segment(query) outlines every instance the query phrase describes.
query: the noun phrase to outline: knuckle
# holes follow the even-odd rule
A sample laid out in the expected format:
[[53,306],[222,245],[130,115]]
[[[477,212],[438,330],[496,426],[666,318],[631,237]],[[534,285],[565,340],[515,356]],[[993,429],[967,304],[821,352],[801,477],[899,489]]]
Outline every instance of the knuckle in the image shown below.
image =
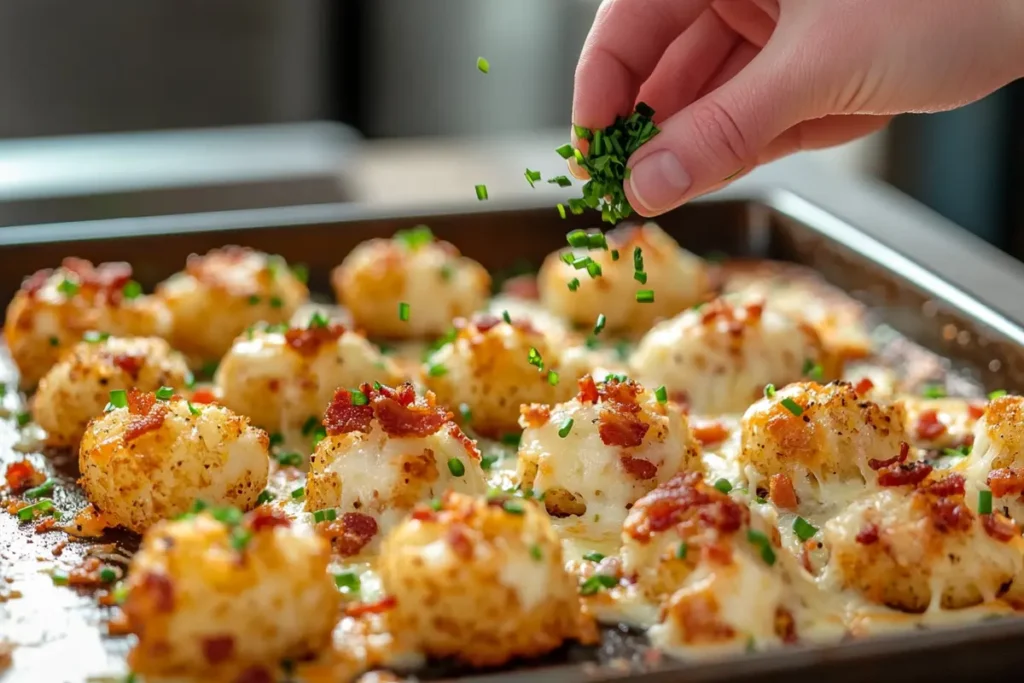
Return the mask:
[[708,100],[694,107],[692,117],[697,140],[709,156],[718,157],[724,152],[732,157],[725,161],[740,163],[751,157],[753,151],[746,135],[733,116],[725,106],[713,100]]

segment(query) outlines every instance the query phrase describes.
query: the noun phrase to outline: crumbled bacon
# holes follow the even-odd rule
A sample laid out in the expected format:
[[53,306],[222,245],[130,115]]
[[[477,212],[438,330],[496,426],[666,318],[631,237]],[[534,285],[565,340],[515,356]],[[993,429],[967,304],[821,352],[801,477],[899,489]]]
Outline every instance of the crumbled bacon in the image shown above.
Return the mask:
[[291,521],[283,511],[263,505],[261,505],[253,510],[249,515],[248,525],[253,532],[257,533],[264,529],[279,527],[287,528],[291,526]]
[[625,471],[637,479],[642,480],[648,480],[653,478],[657,475],[658,467],[648,460],[629,456],[624,456],[620,458],[620,463]]
[[34,297],[45,285],[53,273],[53,269],[44,269],[35,272],[30,276],[24,279],[21,288],[29,297]]
[[138,614],[145,620],[151,612],[162,613],[170,613],[174,607],[174,586],[170,579],[164,574],[148,572],[142,578],[130,591],[129,598],[124,607],[126,613],[134,623],[140,623],[131,617],[138,609]]
[[227,635],[223,636],[215,636],[203,638],[201,645],[204,658],[208,664],[215,665],[227,661],[232,657],[235,647],[235,641],[233,636]]
[[712,528],[722,533],[730,533],[739,529],[749,515],[749,511],[739,505],[728,496],[707,485],[699,472],[678,474],[637,501],[633,510],[642,514],[632,515],[625,529],[633,538],[642,541],[648,540],[652,534],[661,532],[681,523],[693,523],[705,528]]
[[347,616],[352,617],[359,617],[370,614],[379,614],[387,611],[393,608],[397,603],[396,599],[391,595],[380,600],[368,603],[364,602],[351,603],[346,606],[345,611]]
[[132,266],[125,262],[100,263],[97,267],[87,260],[70,257],[62,261],[62,268],[75,275],[83,293],[100,295],[110,301],[115,303],[121,300],[124,286],[132,279]]
[[724,566],[730,566],[733,562],[733,555],[731,546],[729,544],[716,542],[707,542],[700,546],[701,556],[701,561]]
[[34,529],[35,533],[40,534],[53,530],[56,524],[56,519],[52,517],[47,517],[35,525]]
[[126,354],[118,354],[112,357],[113,364],[131,376],[133,380],[137,379],[140,372],[145,361],[144,357],[137,356]]
[[978,420],[984,416],[986,410],[986,406],[982,404],[969,403],[967,407],[969,419]]
[[778,607],[775,616],[774,631],[781,641],[787,644],[797,643],[796,623],[794,618],[788,610],[782,607]]
[[868,378],[862,378],[854,387],[854,391],[861,397],[862,397],[874,388],[874,383]]
[[930,440],[935,440],[947,431],[946,425],[938,419],[938,414],[936,410],[931,409],[920,412],[916,427],[917,434],[921,439]]
[[793,485],[792,481],[788,475],[780,473],[771,476],[769,483],[769,498],[776,507],[783,509],[795,509],[798,504],[798,498]]
[[541,427],[546,424],[550,417],[550,407],[545,404],[534,403],[532,404],[523,404],[520,408],[520,414],[525,420],[528,427],[535,428]]
[[7,486],[12,493],[19,493],[24,490],[40,484],[45,480],[45,476],[35,468],[33,464],[27,460],[21,460],[7,465],[5,473],[5,478]]
[[332,543],[336,551],[343,556],[357,555],[373,538],[378,533],[378,526],[376,520],[368,515],[350,512],[342,515],[340,522],[331,522],[326,525],[332,530],[328,535],[332,537]]
[[599,397],[596,385],[592,376],[588,374],[578,380],[579,391],[576,398],[582,403],[596,403]]
[[457,424],[449,424],[448,434],[461,443],[468,457],[477,461],[481,460],[481,453],[477,447],[476,442],[467,436]]
[[963,476],[957,473],[953,473],[943,478],[928,485],[922,489],[923,492],[934,496],[943,497],[959,495],[964,495],[965,491],[965,481]]
[[871,459],[868,461],[868,465],[871,469],[877,471],[892,466],[896,464],[905,462],[909,454],[909,443],[901,441],[899,454],[891,458],[885,460]]
[[1001,497],[1007,495],[1018,495],[1024,492],[1024,468],[1014,467],[1008,467],[992,470],[989,474],[986,481],[994,497]]
[[312,326],[305,328],[289,328],[284,335],[286,344],[300,354],[307,356],[315,355],[322,346],[333,342],[340,338],[346,331],[344,326],[337,323],[324,326]]
[[210,404],[216,403],[216,394],[210,389],[204,389],[196,389],[192,394],[191,400],[193,403]]
[[492,314],[479,314],[472,319],[472,323],[480,333],[485,333],[502,323],[502,319]]
[[165,403],[158,403],[154,394],[147,392],[140,392],[133,388],[128,391],[127,398],[129,414],[132,416],[124,434],[125,441],[132,441],[151,431],[158,429],[163,423],[167,413],[167,407]]
[[924,480],[932,472],[932,466],[922,462],[914,462],[910,463],[902,463],[884,468],[879,471],[878,484],[884,487],[891,487],[917,484]]
[[945,533],[956,531],[967,531],[973,523],[973,515],[963,502],[961,497],[942,497],[930,503],[930,515],[933,526],[938,532]]
[[1020,529],[1013,520],[998,512],[991,514],[981,515],[982,523],[985,530],[990,537],[1002,542],[1008,542],[1014,538],[1020,536]]
[[[374,413],[384,431],[393,437],[425,437],[436,433],[452,416],[447,410],[436,405],[436,398],[429,391],[423,401],[405,401],[397,395],[389,395],[387,386],[371,398]],[[411,385],[406,384],[398,390],[415,396]],[[364,385],[364,392],[370,386]]]
[[503,294],[521,299],[532,300],[540,299],[539,288],[536,276],[529,274],[522,275],[510,278],[503,283],[502,288]]
[[432,522],[437,520],[437,516],[436,511],[425,505],[418,505],[412,512],[410,515],[411,519],[419,521],[427,521]]
[[328,405],[324,416],[323,423],[328,435],[335,436],[352,432],[369,432],[374,413],[372,405],[354,405],[352,398],[352,393],[341,387],[335,392],[332,402]]
[[879,539],[879,530],[876,524],[869,524],[862,528],[855,538],[856,542],[862,545],[870,545],[876,543]]
[[599,415],[599,433],[602,441],[605,445],[623,448],[637,447],[641,445],[650,425],[639,418],[640,407],[636,400],[641,388],[630,380],[623,382],[616,379],[609,379],[596,387],[598,399],[604,405]]
[[474,551],[473,544],[467,533],[465,528],[460,524],[456,524],[450,527],[446,535],[446,539],[448,544],[456,555],[463,560],[467,561],[472,558]]
[[275,677],[265,668],[261,666],[252,666],[242,671],[237,678],[234,679],[233,683],[274,683]]
[[702,445],[706,446],[724,441],[728,437],[729,433],[724,424],[719,421],[694,420],[690,423],[692,432],[694,436]]

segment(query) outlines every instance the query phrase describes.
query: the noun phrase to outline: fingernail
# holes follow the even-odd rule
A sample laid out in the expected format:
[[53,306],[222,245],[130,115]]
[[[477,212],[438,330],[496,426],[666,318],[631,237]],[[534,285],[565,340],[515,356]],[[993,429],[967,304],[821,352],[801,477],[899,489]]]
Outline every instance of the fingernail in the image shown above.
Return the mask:
[[674,154],[667,150],[661,150],[643,158],[632,168],[629,182],[634,195],[643,207],[652,212],[664,210],[673,207],[691,186],[691,179]]

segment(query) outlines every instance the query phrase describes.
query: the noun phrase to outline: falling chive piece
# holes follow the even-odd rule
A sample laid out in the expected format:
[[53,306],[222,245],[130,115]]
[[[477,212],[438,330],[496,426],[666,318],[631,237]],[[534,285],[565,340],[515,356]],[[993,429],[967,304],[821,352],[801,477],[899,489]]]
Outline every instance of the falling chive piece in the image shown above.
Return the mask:
[[634,270],[640,272],[644,271],[644,262],[641,247],[638,246],[634,248],[633,256],[634,264]]
[[481,73],[488,74],[490,69],[489,61],[483,57],[478,57],[476,64],[477,68]]
[[997,390],[990,392],[987,396],[990,401],[1007,395],[1008,392],[1005,390]]
[[567,418],[561,425],[558,432],[559,437],[564,438],[568,436],[571,431],[574,424],[573,418]]
[[924,387],[922,393],[925,398],[935,399],[947,397],[947,393],[944,386],[936,384],[932,384]]
[[531,347],[528,352],[528,362],[542,371],[544,369],[544,365],[543,360],[539,352],[535,347]]
[[161,386],[155,393],[156,400],[166,401],[173,397],[174,393],[174,389],[170,387],[165,386]]
[[535,544],[530,546],[530,555],[534,560],[539,561],[543,559],[543,555],[541,549],[538,545]]
[[992,514],[992,501],[993,495],[991,490],[981,490],[978,494],[978,513],[982,515]]
[[822,366],[809,358],[804,361],[802,373],[805,376],[813,380],[821,380],[823,376],[823,370]]
[[647,274],[643,271],[634,271],[634,279],[641,284],[646,284],[648,279]]
[[512,324],[511,316],[507,310],[503,310],[502,317],[505,323],[510,324]]
[[408,321],[410,316],[410,305],[406,302],[400,302],[398,306],[398,316],[401,321]]
[[618,261],[620,256],[619,252],[617,249],[613,249],[612,251],[611,249],[611,255],[612,261]]
[[527,168],[524,175],[526,179],[529,183],[531,187],[535,187],[535,183],[541,181],[541,175],[540,171],[535,171]]
[[782,399],[780,402],[782,406],[786,408],[793,416],[800,417],[803,413],[803,408],[792,399],[787,397]]
[[639,290],[636,294],[636,301],[639,303],[653,303],[655,299],[654,298],[654,290]]
[[550,184],[556,184],[560,187],[564,188],[566,187],[570,187],[572,184],[567,176],[562,175],[551,178],[546,181]]
[[658,402],[659,403],[664,404],[668,402],[667,390],[665,386],[661,385],[655,389],[655,396]]
[[560,380],[559,373],[553,370],[549,370],[547,379],[550,386],[557,386]]
[[119,408],[127,407],[127,392],[124,390],[112,390],[109,395],[109,405]]
[[563,204],[559,203],[556,208],[557,208],[559,214],[562,219],[566,219],[567,216],[565,207]]
[[801,542],[805,542],[811,538],[817,533],[818,529],[801,517],[797,517],[794,521],[792,528],[797,537]]
[[684,541],[680,543],[678,547],[677,546],[676,555],[677,559],[684,560],[686,559],[688,552],[688,544]]
[[774,397],[776,393],[776,389],[774,385],[769,383],[765,386],[764,390],[764,394],[765,398],[770,399]]
[[451,474],[456,477],[462,477],[465,473],[465,467],[461,460],[453,457],[448,460],[447,463],[448,468]]
[[727,494],[731,491],[733,487],[731,483],[727,479],[721,478],[714,482],[714,488],[722,493]]
[[578,278],[574,278],[567,283],[568,289],[573,292],[577,291],[580,285],[580,281]]
[[762,559],[770,566],[774,565],[776,558],[775,553],[767,536],[763,532],[751,529],[747,533],[747,540],[753,545],[759,548]]
[[486,185],[481,184],[475,186],[475,190],[476,194],[478,200],[483,201],[489,198],[487,189]]
[[603,313],[598,315],[593,331],[594,336],[599,335],[601,331],[605,328],[606,322],[606,317]]

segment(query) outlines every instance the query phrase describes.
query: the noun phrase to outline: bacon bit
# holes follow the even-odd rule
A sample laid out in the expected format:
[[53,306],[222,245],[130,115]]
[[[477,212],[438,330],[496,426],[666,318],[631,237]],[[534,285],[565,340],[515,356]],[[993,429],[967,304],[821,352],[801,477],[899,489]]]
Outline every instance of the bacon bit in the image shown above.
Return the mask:
[[435,511],[425,505],[418,505],[411,513],[411,518],[418,521],[433,522],[437,520],[437,515]]
[[206,255],[191,254],[186,261],[185,271],[196,279],[209,284],[220,283],[222,271],[226,268],[242,262],[253,253],[251,249],[237,245],[228,245],[223,247],[209,251]]
[[233,683],[274,683],[274,676],[266,669],[259,666],[254,666],[246,669],[235,679]]
[[468,437],[457,424],[451,423],[448,430],[449,435],[461,443],[468,457],[477,461],[481,460],[482,455],[477,447],[476,442]]
[[550,407],[545,404],[534,403],[530,404],[524,404],[520,406],[520,414],[525,420],[528,427],[535,428],[539,428],[546,424],[550,418]]
[[889,487],[918,484],[926,478],[934,470],[932,466],[922,462],[913,462],[911,463],[894,465],[879,471],[878,482],[880,486]]
[[579,391],[576,398],[582,403],[597,403],[599,396],[596,385],[592,376],[588,374],[578,380]]
[[62,261],[62,268],[74,274],[77,278],[83,293],[90,293],[101,296],[112,303],[121,302],[124,287],[132,278],[132,266],[125,262],[117,262],[101,263],[97,267],[87,260],[70,257]]
[[530,300],[538,300],[540,297],[539,288],[536,276],[527,274],[510,278],[503,283],[502,288],[502,293],[516,298]]
[[733,559],[732,549],[728,544],[712,542],[701,546],[701,560],[724,566],[732,565]]
[[192,394],[191,400],[193,403],[210,404],[216,403],[216,396],[212,389],[204,388],[195,390]]
[[288,528],[292,525],[290,520],[283,511],[263,505],[256,508],[249,514],[248,525],[253,533],[258,533],[265,529],[271,529],[277,527]]
[[774,632],[785,644],[792,644],[797,642],[796,626],[795,619],[789,611],[782,607],[778,607],[776,611],[774,623]]
[[641,445],[650,425],[637,416],[641,409],[637,402],[640,387],[630,380],[623,382],[611,378],[597,387],[598,396],[604,407],[599,416],[599,432],[602,442],[606,445],[624,448],[636,447]]
[[889,467],[896,464],[905,462],[909,454],[909,443],[901,441],[899,454],[891,458],[884,460],[870,459],[867,464],[871,469],[877,471],[881,469]]
[[38,471],[30,461],[26,460],[22,460],[7,465],[5,473],[6,484],[12,493],[19,493],[24,490],[38,485],[45,481],[45,475]]
[[630,521],[624,530],[640,542],[647,542],[652,534],[661,532],[679,524],[693,524],[706,528],[714,529],[723,534],[737,531],[749,516],[749,511],[724,494],[705,483],[700,473],[692,472],[678,474],[637,501],[633,510],[642,514],[630,515]]
[[68,543],[67,539],[62,539],[52,548],[51,552],[54,557],[60,557],[62,554]]
[[879,541],[879,530],[876,524],[869,524],[860,530],[855,539],[857,543],[863,545],[871,545]]
[[155,395],[149,392],[141,392],[133,388],[128,390],[127,398],[129,414],[134,416],[125,430],[124,441],[131,441],[138,438],[144,434],[157,429],[162,425],[167,413],[167,404],[157,402]]
[[875,385],[869,378],[862,378],[854,387],[855,393],[862,397],[873,389]]
[[137,379],[140,372],[145,361],[145,358],[126,354],[119,354],[112,357],[113,364],[131,376],[133,380]]
[[35,525],[34,530],[35,534],[40,534],[48,532],[52,530],[56,524],[56,519],[52,517],[47,517]]
[[927,494],[939,497],[945,497],[965,494],[965,481],[963,476],[957,473],[953,473],[940,480],[927,485],[922,491]]
[[356,405],[352,404],[352,394],[344,388],[339,388],[335,393],[332,401],[327,408],[323,420],[323,424],[328,434],[334,436],[354,432],[368,433],[374,413],[372,405]]
[[998,498],[1010,494],[1019,494],[1024,493],[1024,468],[1012,467],[993,469],[989,474],[986,481],[994,496]]
[[321,346],[335,341],[341,337],[346,331],[345,327],[336,323],[321,327],[317,326],[305,328],[289,328],[284,335],[286,344],[300,354],[306,356],[315,355]]
[[471,322],[473,326],[475,326],[480,333],[485,333],[502,323],[502,319],[492,314],[480,314],[475,316],[474,316]]
[[620,458],[620,463],[625,471],[634,477],[640,480],[648,480],[654,478],[658,472],[657,466],[645,459],[628,456],[624,456]]
[[358,554],[373,538],[378,532],[377,522],[370,516],[360,513],[344,513],[339,521],[323,522],[317,525],[317,532],[330,539],[335,550],[343,556],[350,556]]
[[131,588],[128,594],[128,598],[123,608],[131,623],[139,623],[148,618],[152,612],[169,614],[175,606],[173,582],[164,574],[149,572],[143,575],[142,580]]
[[917,433],[920,438],[927,440],[935,440],[947,431],[946,425],[938,419],[938,414],[936,410],[930,409],[921,412],[918,417],[916,428]]
[[473,557],[474,549],[472,542],[463,526],[457,524],[448,529],[446,536],[447,542],[457,556],[462,559],[467,561]]
[[35,296],[45,285],[48,280],[53,273],[53,269],[42,269],[34,273],[30,276],[24,279],[21,288],[30,298]]
[[969,530],[973,522],[973,514],[963,503],[961,498],[943,497],[932,502],[930,506],[930,515],[933,526],[938,532],[945,533],[956,531],[964,531]]
[[773,504],[780,508],[792,510],[796,508],[799,502],[792,481],[788,475],[780,473],[771,476],[769,483],[769,498]]
[[969,419],[978,420],[984,416],[987,406],[981,404],[969,403],[967,407]]
[[1020,536],[1020,529],[1014,521],[1001,513],[997,512],[991,514],[981,515],[982,523],[985,530],[990,537],[1002,542],[1008,542],[1014,538]]
[[398,601],[393,596],[389,596],[377,601],[366,603],[365,602],[351,603],[346,606],[345,611],[347,616],[355,618],[370,614],[379,614],[394,608]]
[[718,421],[711,421],[695,420],[690,423],[692,432],[694,436],[702,445],[707,446],[724,441],[728,437],[729,433],[725,425]]
[[[409,384],[404,384],[396,391],[383,386],[379,392],[375,392],[371,399],[374,414],[387,434],[396,437],[425,437],[436,433],[452,416],[447,410],[436,405],[436,398],[432,392],[427,392],[425,400],[416,401],[413,387]],[[369,384],[364,384],[362,388],[364,392],[373,391]]]
[[217,636],[204,638],[201,643],[203,654],[207,663],[213,665],[221,663],[230,659],[234,652],[235,646],[235,642],[233,636],[227,635],[225,636]]

